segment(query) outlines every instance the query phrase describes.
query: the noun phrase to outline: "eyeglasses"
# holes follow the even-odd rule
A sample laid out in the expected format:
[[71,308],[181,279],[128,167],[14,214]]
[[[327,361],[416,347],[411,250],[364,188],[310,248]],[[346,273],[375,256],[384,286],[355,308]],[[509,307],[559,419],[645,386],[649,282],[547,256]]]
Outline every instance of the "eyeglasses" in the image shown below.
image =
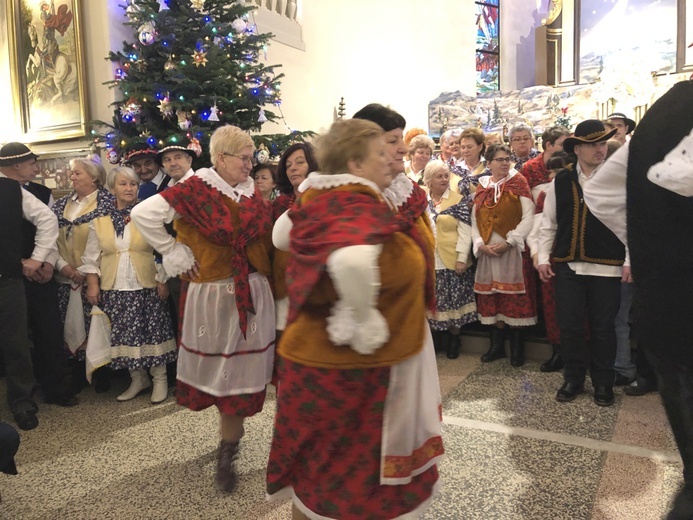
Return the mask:
[[253,163],[254,158],[250,156],[245,156],[234,154],[224,152],[223,155],[228,156],[230,156],[238,158],[245,164],[252,165]]
[[509,157],[503,157],[499,158],[495,158],[491,160],[494,161],[501,163],[509,163],[511,162],[511,158]]
[[522,142],[531,141],[531,137],[530,137],[524,136],[526,137],[519,137],[511,139],[511,142]]

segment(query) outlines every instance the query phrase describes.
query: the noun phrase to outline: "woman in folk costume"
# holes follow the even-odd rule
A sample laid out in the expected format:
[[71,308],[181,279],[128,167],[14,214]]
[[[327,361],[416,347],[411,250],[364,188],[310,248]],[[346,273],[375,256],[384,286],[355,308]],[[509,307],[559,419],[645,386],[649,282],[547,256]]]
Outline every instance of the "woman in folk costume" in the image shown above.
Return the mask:
[[289,321],[278,348],[281,385],[278,390],[275,428],[267,476],[267,491],[271,498],[294,497],[293,519],[384,519],[413,517],[427,506],[438,487],[437,461],[443,453],[439,416],[440,392],[431,338],[424,314],[433,297],[433,261],[429,237],[418,231],[416,211],[396,213],[381,193],[392,181],[392,171],[381,128],[372,122],[353,119],[335,123],[317,145],[321,172],[311,173],[301,188],[305,190],[292,209],[278,220],[273,235],[276,246],[291,250],[287,274],[291,308]]
[[[317,171],[318,167],[312,146],[308,143],[296,143],[288,147],[281,157],[277,169],[277,186],[281,194],[273,201],[272,206],[273,222],[277,220],[282,214],[291,208],[298,194],[298,188],[310,172]],[[288,292],[286,285],[286,268],[290,252],[274,249],[272,260],[275,299],[277,342],[279,341],[281,333],[285,329],[289,308]]]
[[472,217],[473,252],[478,259],[475,282],[480,323],[491,325],[490,348],[481,358],[481,362],[488,362],[505,357],[504,342],[508,326],[511,334],[511,365],[517,367],[524,365],[524,348],[521,333],[523,328],[537,323],[535,275],[531,258],[525,244],[526,239],[532,229],[534,210],[531,193],[525,178],[515,170],[510,171],[511,151],[506,145],[491,145],[486,153],[486,161],[492,174],[481,178],[475,195]]
[[472,268],[471,245],[471,220],[469,208],[462,196],[450,189],[450,173],[447,163],[438,160],[428,163],[423,172],[423,180],[428,189],[429,203],[429,212],[436,238],[435,263],[436,287],[436,311],[429,313],[429,323],[438,344],[446,349],[448,359],[458,358],[460,345],[460,330],[462,326],[477,321],[477,310],[474,289],[474,277]]
[[87,278],[87,299],[91,305],[98,305],[109,319],[111,326],[110,351],[110,369],[128,369],[131,376],[131,383],[128,389],[117,397],[117,401],[129,401],[152,386],[147,373],[148,368],[153,378],[152,404],[162,403],[168,396],[166,364],[176,360],[176,343],[167,301],[168,293],[165,274],[159,264],[155,264],[154,251],[130,221],[131,210],[137,201],[140,179],[130,167],[118,167],[108,173],[106,185],[116,198],[116,208],[108,215],[94,219],[89,224],[89,232],[80,270]]
[[[56,265],[56,278],[61,316],[65,325],[65,337],[67,346],[74,356],[73,363],[74,382],[80,390],[82,384],[86,385],[84,361],[85,357],[84,351],[92,306],[87,300],[86,293],[85,276],[78,270],[82,263],[82,258],[86,246],[90,222],[96,218],[109,215],[115,204],[114,196],[104,188],[106,173],[97,155],[70,160],[70,178],[73,188],[73,192],[60,199],[51,208],[58,218],[60,230],[58,241],[59,258]],[[109,379],[105,368],[94,373],[93,380],[96,392],[106,392],[109,388]],[[76,305],[69,305],[71,298],[77,301]],[[82,308],[81,316],[79,312],[80,303]]]
[[[272,374],[275,332],[274,303],[268,278],[271,270],[269,259],[271,212],[270,204],[257,195],[247,180],[251,170],[254,147],[251,137],[239,128],[228,125],[217,129],[210,140],[210,155],[213,167],[198,170],[194,176],[133,207],[132,218],[146,240],[162,255],[163,266],[168,276],[179,276],[189,283],[181,298],[183,313],[178,365],[177,402],[196,412],[215,405],[220,413],[221,433],[216,480],[222,491],[232,492],[237,484],[235,462],[244,428],[244,419],[261,411],[265,400],[265,388]],[[175,240],[164,230],[163,223],[173,222],[177,235]]]

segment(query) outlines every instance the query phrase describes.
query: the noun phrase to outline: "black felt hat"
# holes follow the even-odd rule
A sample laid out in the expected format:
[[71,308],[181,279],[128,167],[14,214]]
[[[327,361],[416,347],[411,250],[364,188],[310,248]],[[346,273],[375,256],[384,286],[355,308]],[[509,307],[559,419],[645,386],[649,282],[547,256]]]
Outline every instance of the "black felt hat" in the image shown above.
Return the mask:
[[19,163],[40,157],[34,153],[24,144],[17,142],[9,142],[0,148],[0,166],[10,166]]
[[611,138],[616,133],[616,129],[607,131],[601,121],[596,119],[591,119],[580,122],[576,127],[574,135],[565,139],[563,143],[563,150],[569,153],[574,153],[574,146],[578,144],[587,144],[605,141]]
[[155,160],[158,153],[157,149],[145,143],[138,142],[125,149],[121,163],[128,166],[133,161],[148,158]]
[[625,114],[621,113],[613,113],[608,116],[608,120],[616,119],[620,119],[624,120],[628,127],[628,131],[627,134],[629,134],[635,129],[636,125],[635,121],[625,116]]

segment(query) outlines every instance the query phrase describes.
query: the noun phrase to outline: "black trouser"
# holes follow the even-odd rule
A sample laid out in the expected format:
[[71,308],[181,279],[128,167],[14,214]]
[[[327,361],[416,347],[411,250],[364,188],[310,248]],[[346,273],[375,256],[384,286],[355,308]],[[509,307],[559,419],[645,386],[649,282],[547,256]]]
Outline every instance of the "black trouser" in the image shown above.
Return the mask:
[[[588,368],[593,386],[613,386],[615,374],[614,367],[616,352],[616,339],[614,322],[620,306],[620,277],[608,277],[577,275],[566,263],[556,263],[554,269],[556,277],[556,299],[557,317],[561,338],[561,356],[565,364],[564,377],[565,382],[583,383]],[[589,325],[589,343],[586,339],[585,323]]]
[[69,382],[67,358],[64,348],[64,337],[58,302],[57,284],[53,279],[48,282],[42,283],[30,281],[25,281],[26,294],[28,313],[28,324],[33,345],[32,357],[36,378],[42,387],[46,398],[59,398],[64,397],[68,394]]
[[11,413],[16,414],[20,412],[38,409],[31,396],[35,383],[31,358],[27,324],[27,306],[23,279],[0,276],[0,350],[4,359],[6,371],[7,395],[7,403]]

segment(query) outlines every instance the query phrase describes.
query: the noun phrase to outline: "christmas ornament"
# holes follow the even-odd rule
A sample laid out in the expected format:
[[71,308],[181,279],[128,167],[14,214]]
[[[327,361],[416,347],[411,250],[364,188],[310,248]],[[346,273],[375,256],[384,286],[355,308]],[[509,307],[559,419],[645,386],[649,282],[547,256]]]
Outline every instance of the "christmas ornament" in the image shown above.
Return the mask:
[[192,138],[189,143],[187,147],[187,148],[191,150],[195,153],[198,158],[202,155],[202,148],[200,143],[198,139],[194,138]]
[[136,116],[139,116],[141,112],[141,107],[132,96],[126,103],[126,104],[120,107],[120,113],[124,120],[128,122],[132,122]]
[[260,108],[258,117],[258,121],[259,123],[263,123],[267,122],[267,119],[265,114],[264,109]]
[[255,154],[257,162],[260,164],[264,164],[268,162],[270,157],[270,153],[269,152],[264,144],[262,144]]
[[160,12],[165,10],[169,10],[169,7],[167,3],[167,0],[158,0],[159,6],[160,6],[159,11]]
[[205,0],[191,0],[190,2],[193,8],[199,11],[200,11],[204,8],[204,4]]
[[216,104],[210,108],[210,114],[208,118],[208,121],[212,121],[217,122],[220,120],[218,116],[218,108]]
[[201,66],[205,66],[208,61],[206,57],[207,52],[203,52],[198,50],[196,50],[192,56],[196,67],[197,69],[201,64]]
[[126,10],[126,14],[130,20],[131,21],[133,21],[139,16],[140,12],[140,8],[136,5],[135,0],[134,0],[127,6]]
[[119,161],[119,157],[117,152],[112,148],[110,147],[106,149],[106,155],[107,159],[110,164],[117,164]]
[[177,69],[177,65],[173,62],[170,56],[169,55],[169,59],[164,63],[164,70],[169,71],[171,71]]
[[155,26],[153,22],[147,22],[138,27],[139,37],[139,41],[144,45],[150,45],[154,43],[156,36],[156,31]]
[[231,25],[233,29],[236,33],[241,33],[245,31],[247,27],[247,22],[241,19],[242,18],[236,18],[231,24]]
[[138,58],[134,63],[138,70],[138,71],[143,72],[146,68],[148,64],[147,63],[143,58]]
[[168,96],[165,96],[161,101],[158,107],[163,117],[166,118],[172,117],[174,114],[174,110],[172,105]]
[[182,111],[177,111],[178,121],[178,125],[181,130],[188,130],[192,126],[192,122],[190,120],[191,114],[188,112]]
[[122,80],[126,78],[127,77],[127,73],[121,68],[117,68],[114,75],[116,81]]

